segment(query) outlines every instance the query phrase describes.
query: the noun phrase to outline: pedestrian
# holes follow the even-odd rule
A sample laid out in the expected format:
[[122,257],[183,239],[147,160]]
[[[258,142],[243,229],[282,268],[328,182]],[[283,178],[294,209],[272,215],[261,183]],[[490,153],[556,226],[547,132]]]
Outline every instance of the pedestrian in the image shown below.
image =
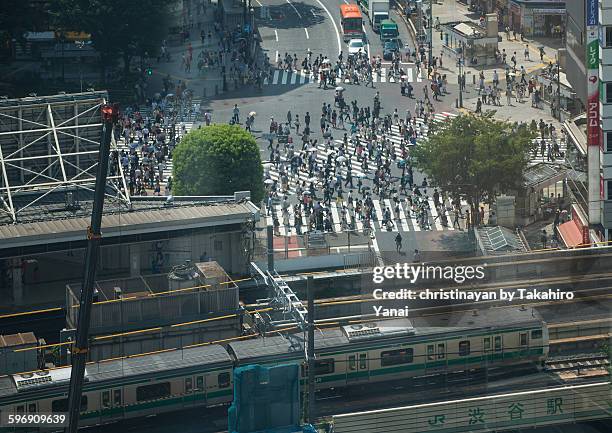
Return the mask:
[[402,237],[400,233],[398,232],[395,238],[396,248],[397,253],[401,252],[402,246]]
[[478,98],[476,105],[475,113],[477,114],[481,114],[482,112],[482,103],[481,98]]
[[547,233],[545,229],[543,229],[541,233],[541,237],[542,249],[546,249],[547,247]]
[[421,261],[421,257],[420,253],[418,249],[416,249],[414,250],[413,261],[415,262],[419,262]]
[[530,60],[529,53],[529,46],[527,43],[525,46],[524,54],[525,60]]
[[232,119],[233,123],[237,124],[240,123],[239,120],[239,109],[237,105],[238,104],[235,104],[233,110],[233,115]]

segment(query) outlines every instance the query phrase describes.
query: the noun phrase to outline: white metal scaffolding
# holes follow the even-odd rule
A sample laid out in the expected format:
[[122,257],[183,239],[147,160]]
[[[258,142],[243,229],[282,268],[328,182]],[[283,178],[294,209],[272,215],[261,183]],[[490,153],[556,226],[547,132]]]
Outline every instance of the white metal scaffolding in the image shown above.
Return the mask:
[[[97,160],[102,128],[101,107],[107,103],[108,96],[106,92],[89,92],[76,94],[26,98],[0,101],[0,223],[8,218],[11,223],[21,222],[26,210],[33,211],[33,206],[55,202],[62,192],[71,197],[70,192],[78,191],[93,195],[97,165]],[[111,148],[111,159],[106,191],[106,199],[117,200],[129,208],[130,198],[119,156],[117,145],[113,137]],[[70,199],[66,198],[68,207]]]

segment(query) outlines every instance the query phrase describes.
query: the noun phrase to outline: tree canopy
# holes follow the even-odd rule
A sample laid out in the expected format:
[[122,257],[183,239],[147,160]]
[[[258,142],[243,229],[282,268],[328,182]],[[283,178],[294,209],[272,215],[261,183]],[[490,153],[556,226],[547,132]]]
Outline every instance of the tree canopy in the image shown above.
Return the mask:
[[136,3],[127,3],[123,0],[52,0],[51,11],[54,18],[55,25],[66,30],[83,31],[92,35],[92,43],[101,55],[103,64],[112,64],[119,56],[124,58],[124,66],[127,72],[131,57],[147,53],[153,56],[160,47],[165,34],[170,7],[177,0],[141,0]]
[[522,175],[527,166],[534,135],[527,125],[518,125],[493,119],[490,113],[483,116],[461,115],[433,129],[427,140],[414,148],[412,154],[416,166],[430,178],[430,183],[435,185],[457,197],[467,198],[475,207],[483,200],[491,201],[497,193],[503,193],[516,188],[522,181]]
[[252,135],[237,125],[224,125],[219,124],[193,130],[184,137],[174,151],[173,156],[174,183],[173,190],[175,195],[230,195],[237,191],[250,190],[252,201],[257,202],[263,200],[263,171],[259,148]]

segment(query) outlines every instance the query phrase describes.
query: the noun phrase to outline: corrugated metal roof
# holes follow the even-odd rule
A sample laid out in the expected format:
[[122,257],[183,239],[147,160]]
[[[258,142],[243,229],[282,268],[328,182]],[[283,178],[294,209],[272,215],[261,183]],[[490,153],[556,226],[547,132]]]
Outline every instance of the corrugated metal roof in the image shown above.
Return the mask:
[[[231,203],[210,203],[199,205],[177,205],[164,208],[158,208],[111,214],[104,215],[102,221],[102,232],[105,237],[173,230],[240,223],[255,216],[257,209],[251,202]],[[90,223],[90,217],[76,217],[72,218],[0,226],[0,248],[7,248],[37,244],[82,240],[86,238],[86,229]]]

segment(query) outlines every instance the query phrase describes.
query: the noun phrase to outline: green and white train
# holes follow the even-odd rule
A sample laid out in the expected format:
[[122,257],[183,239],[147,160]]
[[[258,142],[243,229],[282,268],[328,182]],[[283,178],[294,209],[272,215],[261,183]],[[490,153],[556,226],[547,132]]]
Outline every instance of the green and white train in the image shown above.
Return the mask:
[[[548,331],[545,323],[532,309],[507,308],[480,311],[476,314],[468,313],[443,315],[411,319],[399,319],[350,325],[339,328],[317,330],[315,334],[315,372],[317,389],[349,386],[353,384],[388,381],[456,371],[489,368],[504,368],[527,363],[541,366],[548,356]],[[304,334],[290,334],[232,342],[227,346],[211,345],[87,364],[80,419],[83,425],[94,425],[198,406],[214,406],[230,403],[233,397],[233,371],[235,367],[254,364],[269,365],[295,363],[304,366]],[[15,414],[66,412],[70,366],[51,370],[0,377],[0,413]]]

